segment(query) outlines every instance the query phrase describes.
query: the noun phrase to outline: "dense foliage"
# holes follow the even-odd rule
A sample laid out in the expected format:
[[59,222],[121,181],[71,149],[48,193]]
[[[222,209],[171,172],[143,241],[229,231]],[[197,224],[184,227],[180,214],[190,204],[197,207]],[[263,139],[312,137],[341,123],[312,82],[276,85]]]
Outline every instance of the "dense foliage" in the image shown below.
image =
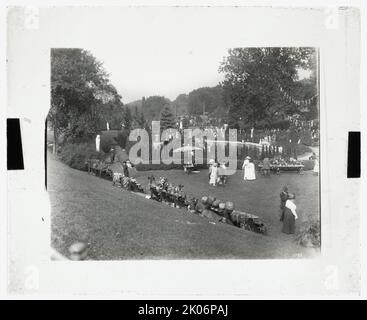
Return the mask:
[[95,148],[95,144],[86,142],[87,143],[75,143],[77,144],[72,143],[66,144],[62,149],[61,147],[59,156],[61,160],[69,166],[75,169],[82,170],[86,170],[86,161],[90,159],[103,159],[105,155],[101,152],[97,152]]
[[122,116],[120,97],[113,85],[109,82],[108,75],[99,62],[87,51],[80,49],[51,49],[51,108],[47,118],[49,126],[54,129],[55,141],[59,135],[63,133],[67,141],[72,143],[81,139],[89,139],[95,136],[96,132],[101,127],[105,127],[107,120],[112,127],[118,127]]
[[167,104],[162,110],[160,116],[160,122],[161,130],[163,130],[171,128],[175,128],[176,126],[175,116],[172,111],[169,105]]
[[275,120],[280,120],[289,115],[300,114],[304,113],[310,118],[316,107],[305,108],[285,100],[280,88],[300,99],[309,99],[317,93],[316,74],[312,73],[308,81],[299,81],[299,69],[314,70],[316,62],[316,51],[312,48],[236,48],[229,50],[228,55],[220,66],[220,72],[224,73],[223,90],[224,102],[229,108],[228,119],[230,127],[237,128],[263,126]]
[[190,114],[195,115],[203,114],[206,112],[214,116],[218,116],[219,115],[224,116],[227,110],[224,104],[223,97],[223,91],[222,87],[218,85],[219,86],[213,87],[205,87],[194,90],[189,93],[188,98],[188,110]]

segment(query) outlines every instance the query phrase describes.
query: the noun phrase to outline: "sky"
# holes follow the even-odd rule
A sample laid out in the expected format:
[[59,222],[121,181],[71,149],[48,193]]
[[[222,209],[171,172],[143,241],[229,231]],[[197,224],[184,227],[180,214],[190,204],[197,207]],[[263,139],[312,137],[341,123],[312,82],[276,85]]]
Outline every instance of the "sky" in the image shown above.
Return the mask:
[[[174,48],[161,47],[163,48],[152,48],[152,52],[148,54],[133,49],[125,50],[119,54],[114,50],[109,49],[97,48],[91,49],[91,51],[99,61],[103,62],[105,69],[110,75],[111,83],[115,86],[122,98],[124,104],[146,97],[156,95],[164,96],[173,101],[179,94],[186,93],[198,88],[208,86],[210,87],[215,86],[225,78],[218,70],[220,63],[227,54],[227,49],[221,48],[206,50],[202,48],[196,49],[178,50]],[[298,74],[300,79],[310,77],[310,70],[299,69]]]
[[224,48],[219,48],[215,50],[202,48],[181,50],[181,48],[159,47],[150,49],[150,53],[142,52],[138,49],[128,49],[118,53],[114,50],[95,47],[90,49],[91,53],[100,61],[103,62],[104,67],[109,74],[111,82],[116,88],[122,97],[122,101],[126,103],[140,99],[144,96],[161,95],[173,100],[180,94],[189,92],[197,88],[207,86],[214,86],[223,80],[223,75],[218,70],[220,63],[228,51]]
[[[289,38],[288,26],[279,23],[282,15],[276,15],[269,9],[270,19],[263,10],[260,16],[245,8],[185,8],[165,7],[149,8],[129,7],[125,8],[115,7],[90,7],[86,8],[67,7],[44,11],[42,18],[47,24],[47,34],[52,48],[82,48],[88,50],[103,64],[105,69],[110,75],[111,82],[122,97],[123,104],[138,100],[144,96],[161,95],[173,100],[181,93],[188,93],[195,89],[206,86],[214,86],[223,80],[223,75],[217,71],[229,48],[235,47],[278,46],[298,43]],[[295,22],[299,19],[295,14]]]

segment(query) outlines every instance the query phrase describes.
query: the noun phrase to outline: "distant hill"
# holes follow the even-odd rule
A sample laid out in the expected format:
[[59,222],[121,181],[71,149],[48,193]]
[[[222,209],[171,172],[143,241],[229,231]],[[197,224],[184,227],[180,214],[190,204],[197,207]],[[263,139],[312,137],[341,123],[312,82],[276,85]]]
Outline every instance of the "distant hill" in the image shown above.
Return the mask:
[[204,113],[204,112],[211,116],[216,117],[223,117],[227,112],[223,99],[223,91],[222,87],[218,85],[214,87],[204,87],[196,89],[192,91],[188,94],[188,110],[190,114],[194,114],[199,115]]
[[131,111],[132,115],[143,112],[144,118],[149,121],[155,120],[159,120],[160,114],[163,108],[167,104],[171,106],[173,105],[169,99],[162,96],[151,96],[147,98],[144,97],[140,100],[135,101],[125,104],[125,107],[128,107]]
[[177,96],[177,97],[172,103],[173,110],[175,110],[177,114],[177,116],[180,116],[189,114],[189,95],[187,94],[181,94]]
[[142,100],[135,100],[137,101],[130,102],[126,104],[124,104],[124,107],[128,107],[132,111],[137,107],[139,111],[141,111],[142,105]]
[[174,101],[170,101],[169,99],[162,96],[152,96],[131,102],[124,105],[130,109],[132,114],[143,112],[145,119],[150,120],[159,120],[159,115],[165,104],[169,104],[175,115],[179,116],[191,114],[198,115],[202,114],[204,110],[208,115],[215,117],[225,117],[227,113],[227,109],[223,102],[222,91],[222,87],[218,85],[214,87],[204,87],[193,90],[191,92],[179,94]]

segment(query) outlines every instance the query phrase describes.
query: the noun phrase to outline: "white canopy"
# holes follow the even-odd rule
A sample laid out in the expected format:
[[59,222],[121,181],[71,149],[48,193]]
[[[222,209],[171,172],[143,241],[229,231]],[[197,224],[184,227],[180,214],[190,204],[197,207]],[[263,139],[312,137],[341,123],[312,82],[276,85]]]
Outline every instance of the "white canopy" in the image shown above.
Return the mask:
[[202,148],[191,146],[186,146],[178,148],[173,151],[174,153],[181,152],[188,152],[196,150],[202,150]]

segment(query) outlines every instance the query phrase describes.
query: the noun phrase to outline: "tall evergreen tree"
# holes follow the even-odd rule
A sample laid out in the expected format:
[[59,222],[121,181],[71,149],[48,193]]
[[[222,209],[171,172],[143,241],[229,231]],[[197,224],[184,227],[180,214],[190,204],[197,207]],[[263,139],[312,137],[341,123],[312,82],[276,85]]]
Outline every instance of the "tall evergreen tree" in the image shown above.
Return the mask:
[[142,112],[139,114],[138,121],[140,128],[144,128],[145,126],[145,118],[143,112]]
[[123,119],[122,124],[125,130],[130,131],[132,124],[132,117],[130,109],[127,107],[125,107],[124,110],[123,115]]
[[176,126],[175,117],[169,105],[167,103],[163,108],[160,115],[160,125],[162,130],[164,130],[170,128],[175,128]]

